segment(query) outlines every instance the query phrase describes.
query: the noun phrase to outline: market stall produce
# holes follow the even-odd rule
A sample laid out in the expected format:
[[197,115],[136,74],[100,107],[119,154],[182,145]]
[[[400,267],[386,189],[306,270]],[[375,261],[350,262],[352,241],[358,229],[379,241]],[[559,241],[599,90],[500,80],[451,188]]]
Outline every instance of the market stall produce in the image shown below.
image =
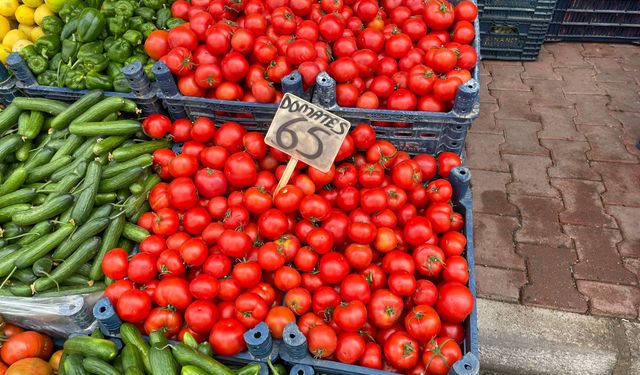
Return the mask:
[[0,374],[5,375],[21,375],[25,374],[36,375],[52,375],[57,372],[60,364],[60,359],[63,353],[62,349],[55,352],[53,340],[49,336],[33,331],[26,331],[19,327],[7,322],[0,316]]

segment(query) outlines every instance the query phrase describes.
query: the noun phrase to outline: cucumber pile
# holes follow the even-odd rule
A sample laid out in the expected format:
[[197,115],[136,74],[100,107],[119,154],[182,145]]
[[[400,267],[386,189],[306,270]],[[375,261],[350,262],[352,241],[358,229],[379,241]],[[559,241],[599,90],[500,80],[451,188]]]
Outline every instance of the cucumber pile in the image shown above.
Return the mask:
[[134,117],[140,112],[133,101],[119,97],[104,97],[102,91],[91,91],[70,105],[60,101],[40,98],[16,98],[0,115],[0,295],[29,296],[42,295],[79,294],[104,289],[101,260],[111,248],[120,247],[130,251],[135,243],[145,238],[149,232],[134,224],[140,215],[149,209],[146,203],[148,192],[161,179],[149,168],[153,161],[151,154],[155,149],[170,146],[165,140],[148,140],[142,132],[140,123],[126,117]]
[[[90,336],[78,336],[68,339],[64,345],[64,349],[57,375],[76,375],[93,374],[116,375],[179,375],[257,375],[260,371],[260,364],[252,363],[240,368],[230,368],[212,358],[211,345],[206,341],[200,344],[187,332],[185,336],[184,343],[170,345],[162,329],[154,331],[149,335],[149,342],[145,341],[140,332],[133,324],[123,323],[120,329],[120,335],[124,345],[119,352],[115,344],[111,341],[104,338],[99,330],[95,332]],[[272,366],[271,373],[277,375],[287,372],[277,366]]]

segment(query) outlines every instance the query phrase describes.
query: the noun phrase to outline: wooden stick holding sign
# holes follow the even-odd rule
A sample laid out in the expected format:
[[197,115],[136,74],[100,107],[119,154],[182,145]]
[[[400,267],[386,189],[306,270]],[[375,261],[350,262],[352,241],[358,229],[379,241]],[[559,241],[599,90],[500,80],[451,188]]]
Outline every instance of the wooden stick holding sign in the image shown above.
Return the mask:
[[346,136],[350,127],[349,122],[325,110],[294,95],[287,93],[283,98],[265,137],[265,143],[291,156],[282,177],[274,191],[274,195],[283,187],[287,185],[291,176],[295,170],[298,161],[302,161],[311,166],[323,172],[329,171]]

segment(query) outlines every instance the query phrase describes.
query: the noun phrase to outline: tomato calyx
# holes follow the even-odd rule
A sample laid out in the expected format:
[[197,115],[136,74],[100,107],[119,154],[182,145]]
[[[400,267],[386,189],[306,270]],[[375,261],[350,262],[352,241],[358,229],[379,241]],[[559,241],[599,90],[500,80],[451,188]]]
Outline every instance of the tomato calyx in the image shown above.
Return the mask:
[[447,265],[446,264],[442,259],[435,255],[431,255],[424,264],[428,269],[431,272],[433,272],[433,264],[435,263],[439,263],[443,265]]
[[395,309],[391,306],[386,306],[384,310],[385,314],[390,317],[394,317],[396,314],[396,313]]
[[402,358],[406,358],[413,354],[416,350],[411,342],[409,342],[404,344],[403,345],[403,351]]
[[430,349],[431,354],[428,361],[425,365],[425,368],[428,368],[433,360],[436,356],[440,358],[449,369],[451,367],[444,355],[441,352],[441,351],[445,344],[446,344],[450,341],[452,341],[450,337],[445,340],[439,345],[437,343],[432,337],[429,344],[429,346],[434,346],[432,347],[434,348]]

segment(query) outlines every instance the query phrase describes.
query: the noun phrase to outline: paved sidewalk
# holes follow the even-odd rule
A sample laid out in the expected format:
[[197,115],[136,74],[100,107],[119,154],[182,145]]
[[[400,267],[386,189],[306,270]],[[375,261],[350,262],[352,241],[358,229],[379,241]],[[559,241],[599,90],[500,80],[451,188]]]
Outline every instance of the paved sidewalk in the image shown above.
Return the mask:
[[640,309],[640,151],[635,146],[640,137],[640,47],[629,45],[562,43],[546,43],[542,49],[539,60],[534,62],[513,62],[483,61],[481,105],[481,116],[474,124],[467,138],[467,163],[473,174],[475,241],[479,295],[489,299],[588,314],[637,320]]

